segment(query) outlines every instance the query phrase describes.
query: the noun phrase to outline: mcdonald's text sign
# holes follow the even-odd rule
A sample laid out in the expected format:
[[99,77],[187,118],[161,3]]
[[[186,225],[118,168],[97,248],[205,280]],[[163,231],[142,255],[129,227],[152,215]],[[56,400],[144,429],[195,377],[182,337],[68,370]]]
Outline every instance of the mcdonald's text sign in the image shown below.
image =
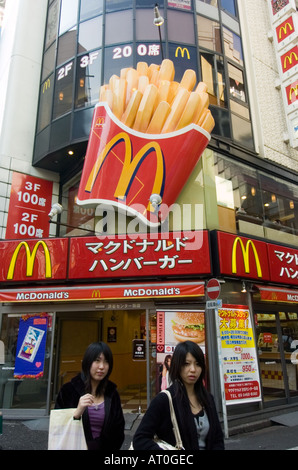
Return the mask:
[[67,255],[68,239],[54,239],[36,240],[31,240],[5,241],[0,244],[0,282],[21,281],[37,281],[44,280],[48,281],[65,279],[67,274]]
[[221,274],[229,275],[237,277],[264,280],[269,280],[270,276],[267,249],[267,244],[261,241],[244,237],[236,236],[233,234],[222,232],[218,232],[217,236],[219,257],[220,269]]
[[[145,223],[149,225],[157,225],[166,218],[172,205],[175,201],[207,145],[211,136],[198,126],[190,125],[176,132],[168,134],[152,135],[137,132],[123,125],[113,114],[105,103],[98,103],[95,108],[80,186],[78,193],[77,204],[85,206],[99,205],[104,208],[113,206],[132,216],[136,216]],[[156,208],[151,205],[149,197],[153,194],[160,195],[162,203]]]

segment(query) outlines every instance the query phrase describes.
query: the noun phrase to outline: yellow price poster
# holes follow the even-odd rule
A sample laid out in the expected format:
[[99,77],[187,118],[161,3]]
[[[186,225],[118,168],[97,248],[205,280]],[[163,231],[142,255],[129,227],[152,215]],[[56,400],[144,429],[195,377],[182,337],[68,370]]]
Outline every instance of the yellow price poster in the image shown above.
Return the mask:
[[259,371],[253,332],[248,306],[236,305],[223,305],[218,311],[218,315],[222,362],[222,369],[226,403],[233,404],[261,400],[260,382]]

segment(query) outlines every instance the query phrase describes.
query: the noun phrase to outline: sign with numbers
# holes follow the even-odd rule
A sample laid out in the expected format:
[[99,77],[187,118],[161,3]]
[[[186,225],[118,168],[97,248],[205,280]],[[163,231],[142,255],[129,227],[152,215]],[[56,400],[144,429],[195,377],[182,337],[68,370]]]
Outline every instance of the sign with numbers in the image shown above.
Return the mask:
[[12,179],[11,192],[6,233],[6,239],[44,238],[49,236],[49,219],[48,215],[51,209],[52,199],[52,194],[53,182],[45,180],[28,175],[14,172]]

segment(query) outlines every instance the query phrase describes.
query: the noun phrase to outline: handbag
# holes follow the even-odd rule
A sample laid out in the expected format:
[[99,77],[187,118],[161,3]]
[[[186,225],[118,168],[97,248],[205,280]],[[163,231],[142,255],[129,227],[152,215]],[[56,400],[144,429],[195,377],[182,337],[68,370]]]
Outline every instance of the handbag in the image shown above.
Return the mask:
[[66,409],[53,409],[50,414],[48,444],[48,450],[87,450],[87,446],[83,428],[82,420],[75,420],[73,417],[75,409],[73,408],[68,408]]
[[[173,426],[173,430],[176,442],[176,445],[174,446],[161,439],[156,436],[154,438],[154,442],[157,443],[160,448],[164,450],[175,450],[175,451],[184,449],[182,442],[178,425],[173,405],[171,393],[167,390],[164,390],[159,393],[166,393],[168,397],[169,401],[170,411],[172,424]],[[133,444],[131,443],[129,450],[133,450]]]

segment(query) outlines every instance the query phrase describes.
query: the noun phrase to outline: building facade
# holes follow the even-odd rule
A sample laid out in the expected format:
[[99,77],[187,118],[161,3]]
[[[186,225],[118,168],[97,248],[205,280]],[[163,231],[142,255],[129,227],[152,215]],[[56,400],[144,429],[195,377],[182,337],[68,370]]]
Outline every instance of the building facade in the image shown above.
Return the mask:
[[[1,276],[0,295],[0,406],[8,416],[47,415],[61,385],[79,372],[82,355],[89,342],[100,340],[108,342],[116,360],[112,378],[118,385],[124,409],[142,411],[161,387],[164,365],[182,336],[200,342],[208,364],[207,383],[215,398],[226,428],[234,416],[255,416],[277,406],[286,409],[298,403],[296,347],[298,343],[298,224],[297,79],[298,63],[297,40],[297,6],[295,1],[253,0],[188,0],[158,3],[149,1],[73,0],[7,1],[1,33],[0,78],[1,93],[0,112],[0,181]],[[186,70],[195,70],[197,82],[205,82],[209,107],[216,123],[210,135],[201,132],[200,139],[207,139],[201,152],[184,133],[162,140],[164,160],[137,153],[139,135],[118,125],[133,149],[130,163],[140,155],[140,163],[125,188],[126,202],[144,192],[142,211],[163,184],[173,189],[167,210],[163,218],[162,204],[158,201],[157,223],[149,224],[137,211],[121,211],[123,204],[108,204],[120,179],[110,153],[105,164],[102,194],[109,196],[91,204],[81,199],[81,186],[89,167],[91,139],[107,128],[111,113],[99,104],[101,87],[130,70],[157,64],[169,58],[175,67],[175,82],[180,82]],[[196,157],[191,167],[188,163],[192,154]]]

